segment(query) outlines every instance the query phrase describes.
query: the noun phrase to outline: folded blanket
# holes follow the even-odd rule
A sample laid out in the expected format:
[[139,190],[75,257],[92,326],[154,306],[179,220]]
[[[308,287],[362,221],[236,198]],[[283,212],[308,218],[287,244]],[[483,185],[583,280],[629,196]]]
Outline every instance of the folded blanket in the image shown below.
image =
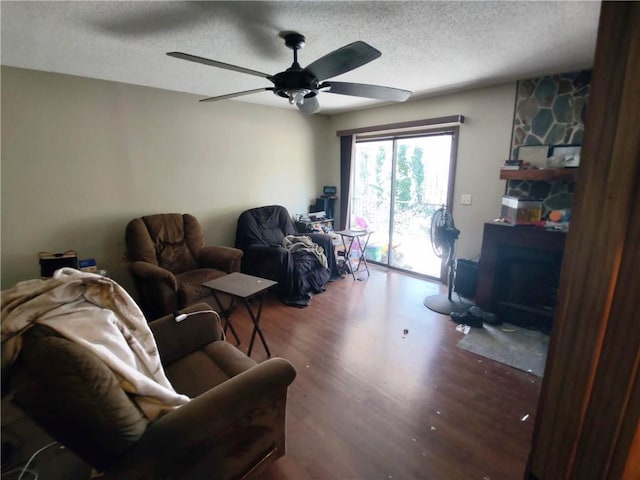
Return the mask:
[[305,251],[311,253],[316,256],[323,267],[328,269],[328,262],[323,248],[312,241],[310,237],[302,235],[303,236],[287,235],[282,239],[282,246],[293,252],[300,251]]
[[69,268],[63,268],[56,271],[52,278],[30,280],[19,283],[12,288],[1,292],[1,309],[2,368],[14,361],[21,349],[21,334],[36,323],[49,326],[69,340],[85,347],[99,357],[114,372],[125,392],[130,393],[147,418],[153,420],[165,413],[189,401],[188,397],[176,393],[165,375],[153,336],[144,316],[135,302],[123,288],[114,281],[106,277]]

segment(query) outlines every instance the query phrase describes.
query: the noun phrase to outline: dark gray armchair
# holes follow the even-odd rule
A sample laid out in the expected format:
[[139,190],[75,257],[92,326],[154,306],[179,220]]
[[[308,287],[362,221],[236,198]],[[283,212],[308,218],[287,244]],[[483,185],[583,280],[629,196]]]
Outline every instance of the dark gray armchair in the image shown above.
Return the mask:
[[327,265],[323,266],[316,256],[306,251],[290,251],[282,246],[282,240],[288,235],[299,235],[291,218],[285,207],[277,205],[270,205],[246,210],[238,218],[236,234],[236,248],[243,250],[242,271],[248,274],[270,279],[278,282],[278,290],[280,297],[285,303],[296,306],[307,306],[313,293],[323,292],[326,282],[340,277],[337,267],[334,247],[330,235],[317,233],[303,233],[322,248],[327,260]]

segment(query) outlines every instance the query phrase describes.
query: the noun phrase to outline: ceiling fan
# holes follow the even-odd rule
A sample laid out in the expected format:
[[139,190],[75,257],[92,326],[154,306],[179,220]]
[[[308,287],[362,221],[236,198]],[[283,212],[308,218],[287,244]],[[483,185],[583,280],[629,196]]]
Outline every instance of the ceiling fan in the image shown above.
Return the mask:
[[302,113],[309,114],[317,113],[320,107],[316,96],[322,92],[400,102],[408,99],[412,92],[395,88],[365,84],[329,81],[326,80],[364,65],[381,56],[381,52],[364,42],[357,41],[342,47],[318,59],[303,69],[299,64],[297,52],[305,46],[305,36],[296,32],[282,32],[280,35],[284,40],[287,47],[293,50],[293,63],[288,69],[273,75],[238,66],[180,52],[168,52],[167,55],[181,59],[265,78],[272,82],[273,86],[239,92],[202,99],[201,102],[218,101],[265,91],[270,91],[279,96],[288,99],[290,104],[295,104]]

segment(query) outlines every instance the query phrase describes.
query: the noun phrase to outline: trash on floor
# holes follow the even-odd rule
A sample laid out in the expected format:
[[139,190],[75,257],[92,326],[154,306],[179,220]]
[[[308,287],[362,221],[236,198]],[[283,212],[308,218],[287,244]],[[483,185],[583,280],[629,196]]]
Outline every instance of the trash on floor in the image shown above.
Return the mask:
[[458,326],[457,324],[456,330],[466,335],[469,333],[471,327],[468,325],[463,324],[459,324]]

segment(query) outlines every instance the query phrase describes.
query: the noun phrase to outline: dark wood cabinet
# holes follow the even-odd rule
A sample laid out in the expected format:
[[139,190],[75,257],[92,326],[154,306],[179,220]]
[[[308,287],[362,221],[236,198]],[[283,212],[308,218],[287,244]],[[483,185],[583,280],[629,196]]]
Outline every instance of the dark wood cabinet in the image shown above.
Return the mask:
[[481,255],[478,268],[478,279],[475,302],[481,309],[498,314],[507,322],[548,330],[552,320],[566,233],[532,226],[515,226],[503,223],[491,222],[485,223],[483,237]]

